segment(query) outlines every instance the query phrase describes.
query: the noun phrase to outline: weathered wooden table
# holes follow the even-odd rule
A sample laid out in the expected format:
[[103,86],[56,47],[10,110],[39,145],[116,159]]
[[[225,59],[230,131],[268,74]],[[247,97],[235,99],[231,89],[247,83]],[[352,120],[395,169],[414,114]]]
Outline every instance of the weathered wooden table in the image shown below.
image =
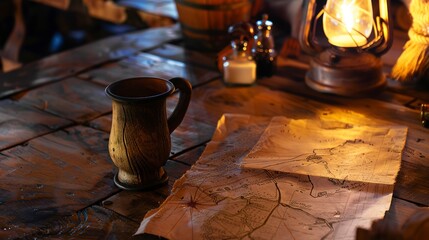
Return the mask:
[[[299,69],[286,62],[282,63],[275,76],[258,80],[256,86],[227,88],[222,82],[212,54],[186,50],[175,44],[181,38],[177,26],[165,28],[152,29],[106,39],[29,64],[15,71],[0,75],[0,239],[30,238],[129,239],[137,229],[146,212],[158,206],[168,195],[172,185],[198,158],[211,138],[217,121],[223,113],[242,113],[267,116],[283,115],[292,118],[306,118],[322,114],[351,113],[408,126],[409,130],[400,170],[394,190],[394,196],[390,211],[385,215],[385,221],[398,229],[415,210],[429,206],[429,130],[421,127],[419,105],[423,102],[429,102],[429,91],[388,88],[377,96],[362,98],[347,98],[319,93],[309,89],[303,81],[306,64],[301,64]],[[124,191],[114,186],[113,179],[116,168],[110,159],[107,146],[111,121],[111,100],[103,93],[107,84],[123,78],[145,75],[167,78],[181,76],[189,79],[194,88],[191,103],[183,122],[173,134],[171,155],[165,167],[170,177],[169,184],[152,191]],[[398,54],[394,52],[386,57],[386,68],[391,68],[390,64]],[[168,102],[169,111],[173,110],[177,96],[173,95]]]

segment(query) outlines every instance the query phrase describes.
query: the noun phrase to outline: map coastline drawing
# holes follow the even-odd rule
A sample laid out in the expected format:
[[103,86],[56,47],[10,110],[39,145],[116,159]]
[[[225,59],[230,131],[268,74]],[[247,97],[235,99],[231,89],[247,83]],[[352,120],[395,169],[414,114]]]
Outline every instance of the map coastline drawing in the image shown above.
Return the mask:
[[[171,239],[340,239],[354,239],[356,227],[368,228],[372,221],[383,217],[390,205],[393,189],[393,184],[360,181],[299,173],[294,173],[263,169],[242,168],[242,160],[254,152],[273,120],[269,118],[244,115],[231,115],[221,117],[213,138],[198,161],[175,183],[171,194],[159,208],[151,210],[144,218],[136,234],[148,233]],[[320,150],[311,151],[299,156],[306,161],[320,161],[319,155],[330,154],[328,148],[320,148]],[[365,144],[365,139],[344,140],[344,146],[352,144]]]
[[377,127],[346,125],[346,128],[325,129],[317,121],[304,119],[296,120],[291,120],[284,117],[274,117],[260,139],[249,154],[242,161],[242,167],[272,170],[313,175],[338,179],[389,184],[393,184],[400,165],[401,153],[405,143],[407,128],[401,126]]

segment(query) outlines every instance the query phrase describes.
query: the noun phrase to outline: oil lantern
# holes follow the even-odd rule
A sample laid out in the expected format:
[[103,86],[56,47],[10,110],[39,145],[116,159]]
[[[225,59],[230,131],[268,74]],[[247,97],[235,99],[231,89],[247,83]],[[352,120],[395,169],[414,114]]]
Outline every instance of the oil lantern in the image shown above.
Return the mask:
[[304,6],[299,38],[300,45],[304,51],[314,56],[310,62],[310,70],[306,73],[305,81],[308,86],[318,91],[346,96],[357,96],[367,94],[382,88],[386,83],[386,78],[383,73],[382,68],[383,64],[380,58],[391,46],[392,38],[392,30],[389,9],[390,4],[389,0],[304,0]]

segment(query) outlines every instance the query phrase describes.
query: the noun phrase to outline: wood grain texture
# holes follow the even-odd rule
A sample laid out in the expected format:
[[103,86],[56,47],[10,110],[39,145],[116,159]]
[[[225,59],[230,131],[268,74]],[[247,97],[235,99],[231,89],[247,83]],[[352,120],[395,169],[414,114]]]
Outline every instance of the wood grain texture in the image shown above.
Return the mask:
[[[266,78],[258,80],[258,84],[268,87],[272,89],[279,90],[303,96],[317,100],[326,101],[324,102],[333,101],[340,102],[344,99],[348,100],[358,99],[362,98],[347,98],[339,96],[331,95],[326,94],[315,91],[306,86],[304,82],[304,78],[293,79],[293,75],[297,73],[294,68],[290,68],[283,72],[282,71],[282,75],[274,76],[270,78]],[[370,94],[366,97],[369,98],[376,99],[390,103],[393,103],[404,106],[408,104],[409,102],[414,101],[416,97],[411,95],[407,95],[402,93],[397,93],[390,91],[384,91],[377,94]]]
[[259,85],[248,87],[225,88],[219,80],[205,85],[203,89],[195,89],[190,109],[187,113],[195,117],[196,120],[205,121],[210,124],[216,124],[217,119],[224,113],[242,113],[267,116],[282,115],[292,118],[314,118],[331,115],[335,118],[335,114],[342,114],[350,120],[360,124],[365,124],[368,118],[387,123],[391,123],[408,125],[424,135],[427,130],[421,127],[417,119],[418,111],[402,106],[368,98],[356,100],[329,95],[320,95],[309,97],[296,95],[276,90],[283,90],[278,88],[271,90]]
[[114,195],[103,202],[105,207],[114,211],[135,221],[140,222],[143,218],[146,213],[150,210],[158,207],[165,199],[168,196],[175,181],[183,175],[185,171],[189,169],[189,166],[183,164],[178,162],[169,160],[164,167],[169,177],[168,185],[165,185],[159,188],[154,191],[123,191],[119,193]]
[[176,25],[172,27],[158,28],[150,29],[103,39],[74,49],[62,52],[24,66],[18,71],[13,71],[0,75],[0,99],[29,88],[50,82],[56,81],[66,77],[72,76],[78,72],[82,71],[106,62],[123,58],[134,54],[142,50],[150,49],[172,40],[179,38],[179,31]]
[[43,136],[30,141],[26,144],[15,147],[2,152],[0,156],[0,226],[7,229],[0,232],[0,238],[23,236],[40,228],[48,221],[73,214],[77,210],[82,209],[118,191],[113,182],[113,175],[116,170],[109,157],[107,150],[108,134],[86,127],[74,127]]
[[214,71],[217,71],[217,58],[216,54],[212,53],[204,53],[184,48],[176,45],[170,44],[165,44],[147,52],[161,57],[162,57],[178,61],[183,62],[190,65],[203,67],[208,68]]
[[186,115],[183,121],[175,131],[171,134],[171,138],[172,144],[171,154],[174,155],[181,152],[186,151],[190,148],[207,142],[210,140],[215,129],[215,126],[204,123],[206,122],[196,120],[190,115]]
[[[221,81],[216,81],[208,84],[201,88],[194,89],[193,94],[193,99],[188,110],[188,115],[193,117],[196,121],[201,121],[213,126],[216,126],[218,119],[225,113],[237,113],[266,116],[283,115],[293,118],[310,118],[315,116],[314,110],[320,109],[321,104],[311,101],[304,97],[300,97],[276,91],[272,91],[266,88],[257,85],[249,87],[236,87],[226,88]],[[315,104],[311,109],[305,107],[301,107],[303,103],[311,104],[307,102]]]
[[[173,93],[174,87],[171,83],[157,78],[133,78],[111,84],[107,87],[106,92],[112,99],[112,124],[109,141],[109,152],[114,164],[119,168],[117,184],[126,189],[146,188],[157,182],[161,182],[165,173],[162,168],[169,156],[171,147],[169,124],[167,117],[166,106],[166,100],[169,95]],[[188,83],[189,95],[182,95],[188,97],[186,101],[179,104],[178,108],[183,114],[186,109],[190,99],[190,87]],[[184,115],[180,115],[178,119],[171,120],[182,120]],[[187,80],[180,79],[182,83]]]
[[138,223],[130,220],[114,212],[95,204],[94,206],[78,211],[72,215],[54,220],[47,223],[26,236],[26,239],[37,239],[41,238],[58,239],[135,239],[140,239],[132,237],[139,225]]
[[10,100],[2,100],[0,103],[0,149],[11,147],[17,144],[20,144],[33,138],[56,130],[60,128],[71,124],[71,122],[69,121],[41,111]]
[[[201,121],[195,119],[195,112],[190,108],[189,107],[182,122],[173,132],[170,136],[171,138],[171,150],[170,155],[174,155],[204,143],[210,140],[213,133],[215,129],[215,125],[211,124],[207,124],[205,120]],[[93,120],[88,122],[88,126],[100,130],[107,132],[110,132],[111,126],[111,115],[105,115]],[[177,93],[169,97],[167,101],[167,111],[169,115],[170,115],[175,106],[177,102],[178,95]],[[191,112],[194,112],[192,115]]]
[[95,129],[100,130],[105,132],[110,133],[111,126],[112,122],[112,115],[110,114],[108,115],[102,116],[91,121],[87,123],[87,127],[88,126]]
[[118,80],[133,77],[137,77],[148,76],[162,78],[168,80],[175,77],[182,77],[190,81],[193,87],[200,85],[204,83],[220,77],[220,74],[214,71],[210,71],[200,67],[190,66],[178,61],[168,59],[147,53],[140,53],[120,61],[114,64],[110,64],[94,70],[83,73],[83,77],[91,79],[96,82],[103,85],[107,85]]
[[[420,142],[421,144],[426,137],[427,130],[422,127],[420,121],[420,114],[416,102],[420,102],[414,97],[401,94],[398,96],[397,94],[381,97],[379,95],[373,96],[369,96],[365,98],[346,98],[332,95],[324,94],[309,90],[303,83],[294,83],[286,78],[274,77],[272,78],[267,78],[260,82],[261,85],[267,86],[273,89],[292,93],[307,97],[316,101],[339,107],[347,108],[353,111],[359,112],[368,116],[369,117],[394,123],[406,125],[418,131],[415,133],[410,131],[411,136],[416,135],[413,139],[422,139]],[[382,95],[386,93],[383,91]]]
[[14,99],[19,102],[50,113],[73,121],[79,123],[85,122],[93,119],[101,115],[111,112],[111,101],[105,94],[104,87],[93,83],[75,78],[70,78],[62,81],[53,83],[43,87],[27,91],[19,95],[20,96]]
[[429,206],[429,173],[429,167],[418,164],[411,163],[406,161],[402,161],[401,166],[396,182],[394,190],[394,196],[403,199],[408,200],[421,205],[425,206]]
[[172,159],[175,161],[186,164],[186,165],[191,166],[197,161],[202,154],[205,149],[206,145],[207,144],[203,144],[203,145],[198,146],[184,153],[173,157]]
[[[387,78],[387,86],[385,90],[377,94],[369,94],[369,97],[385,101],[391,103],[397,103],[405,105],[410,101],[417,98],[424,102],[429,102],[429,95],[427,92],[428,89],[426,85],[426,91],[424,90],[424,86],[403,86],[397,81],[390,78],[391,69],[396,62],[396,60],[402,52],[404,44],[408,40],[408,36],[406,33],[399,31],[395,31],[395,38],[391,49],[387,53],[382,56],[383,67],[383,71]],[[309,68],[308,64],[311,58],[307,55],[303,55],[297,60],[293,59],[279,58],[276,76],[269,78],[260,79],[258,82],[263,85],[289,92],[311,97],[318,97],[326,95],[315,91],[308,88],[304,82],[305,75]]]
[[394,197],[391,204],[390,209],[387,211],[383,220],[390,223],[391,226],[397,229],[401,227],[406,221],[407,219],[420,209],[422,209],[423,208],[416,205],[400,199]]

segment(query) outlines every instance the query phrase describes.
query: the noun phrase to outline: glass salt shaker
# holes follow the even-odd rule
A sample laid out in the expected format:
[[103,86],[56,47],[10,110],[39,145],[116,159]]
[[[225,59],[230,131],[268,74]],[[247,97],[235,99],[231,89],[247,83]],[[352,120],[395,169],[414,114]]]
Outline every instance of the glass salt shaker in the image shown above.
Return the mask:
[[252,54],[256,62],[257,66],[257,77],[262,77],[266,76],[269,77],[273,75],[275,71],[276,67],[276,63],[277,55],[274,45],[274,41],[271,32],[272,26],[272,22],[268,20],[268,16],[269,15],[265,14],[262,16],[262,20],[257,21],[256,26],[257,24],[257,32],[254,38],[254,42],[252,50]]
[[253,36],[253,28],[250,24],[246,23],[240,23],[230,27],[228,32],[231,36],[232,40],[231,41],[232,53],[223,59],[223,79],[226,85],[234,86],[235,85],[251,85],[255,83],[256,79],[256,64],[253,59],[251,55],[249,49],[249,41]]

